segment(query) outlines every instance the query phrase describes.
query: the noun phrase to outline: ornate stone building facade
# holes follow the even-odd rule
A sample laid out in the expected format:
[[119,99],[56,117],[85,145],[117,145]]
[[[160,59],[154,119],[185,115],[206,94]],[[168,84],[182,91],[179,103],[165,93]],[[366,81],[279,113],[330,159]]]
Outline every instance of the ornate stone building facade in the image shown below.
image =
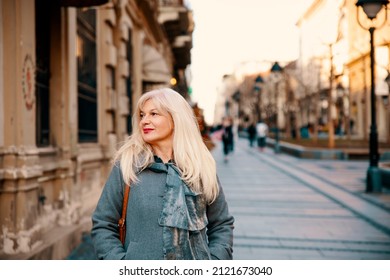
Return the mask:
[[[189,57],[193,26],[191,12],[184,6],[183,1],[131,0],[55,0],[0,0],[0,259],[63,259],[80,241],[82,232],[89,229],[91,225],[90,217],[110,169],[110,161],[116,148],[132,131],[131,118],[136,101],[144,91],[155,87],[170,86],[171,79],[175,78],[183,94],[187,96],[186,78],[183,74],[190,63]],[[169,18],[163,15],[169,12]]]

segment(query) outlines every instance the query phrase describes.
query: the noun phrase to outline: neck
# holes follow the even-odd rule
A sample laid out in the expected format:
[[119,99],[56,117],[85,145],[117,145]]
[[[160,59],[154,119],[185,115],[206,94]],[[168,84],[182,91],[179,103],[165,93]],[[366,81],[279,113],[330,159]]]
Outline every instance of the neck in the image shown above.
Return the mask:
[[161,158],[164,163],[166,163],[170,160],[172,159],[173,155],[173,151],[172,147],[167,147],[153,146],[152,149],[153,147],[154,154]]

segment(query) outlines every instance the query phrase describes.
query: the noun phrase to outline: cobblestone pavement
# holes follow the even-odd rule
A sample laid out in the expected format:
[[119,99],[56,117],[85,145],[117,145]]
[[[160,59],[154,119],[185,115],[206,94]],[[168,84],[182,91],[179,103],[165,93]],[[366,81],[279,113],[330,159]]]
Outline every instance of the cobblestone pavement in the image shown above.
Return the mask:
[[[268,148],[261,152],[256,147],[249,147],[247,139],[238,139],[228,162],[223,161],[222,148],[218,145],[212,150],[217,163],[218,173],[229,203],[230,211],[235,216],[234,245],[234,259],[298,260],[305,259],[321,260],[348,259],[390,259],[390,192],[386,189],[380,194],[365,194],[365,176],[368,165],[366,161],[317,160],[300,159],[283,154],[275,154]],[[85,234],[82,244],[69,255],[68,259],[95,259],[89,233]]]

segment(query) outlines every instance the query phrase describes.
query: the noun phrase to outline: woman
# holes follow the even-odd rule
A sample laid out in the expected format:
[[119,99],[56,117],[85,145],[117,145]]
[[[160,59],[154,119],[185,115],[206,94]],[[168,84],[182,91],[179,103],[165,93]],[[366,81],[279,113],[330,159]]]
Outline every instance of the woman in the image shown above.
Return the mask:
[[[185,99],[175,91],[166,88],[147,92],[139,99],[133,121],[134,132],[118,151],[114,159],[114,166],[104,188],[93,216],[92,239],[99,259],[232,259],[233,218],[229,213],[224,194],[217,178],[215,161],[202,140],[196,119],[191,108]],[[125,182],[131,186],[126,219],[126,236],[124,245],[120,242],[117,223],[121,215],[124,188]]]

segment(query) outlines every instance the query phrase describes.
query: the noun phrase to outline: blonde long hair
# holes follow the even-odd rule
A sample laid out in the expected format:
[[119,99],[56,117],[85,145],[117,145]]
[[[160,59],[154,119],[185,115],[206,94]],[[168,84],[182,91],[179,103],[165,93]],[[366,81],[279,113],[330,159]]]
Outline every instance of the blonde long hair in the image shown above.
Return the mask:
[[137,104],[137,108],[133,118],[133,132],[117,152],[114,157],[114,162],[119,162],[125,182],[131,185],[131,182],[138,182],[137,173],[138,172],[148,167],[154,160],[152,147],[144,141],[141,134],[140,121],[140,112],[146,101],[152,100],[158,111],[169,114],[172,118],[174,125],[173,147],[174,161],[176,165],[180,170],[182,180],[194,191],[202,194],[209,203],[213,202],[218,194],[219,189],[217,180],[216,167],[216,163],[210,152],[204,143],[200,133],[198,123],[192,109],[188,103],[180,94],[173,90],[168,88],[163,88],[150,91],[142,95]]

